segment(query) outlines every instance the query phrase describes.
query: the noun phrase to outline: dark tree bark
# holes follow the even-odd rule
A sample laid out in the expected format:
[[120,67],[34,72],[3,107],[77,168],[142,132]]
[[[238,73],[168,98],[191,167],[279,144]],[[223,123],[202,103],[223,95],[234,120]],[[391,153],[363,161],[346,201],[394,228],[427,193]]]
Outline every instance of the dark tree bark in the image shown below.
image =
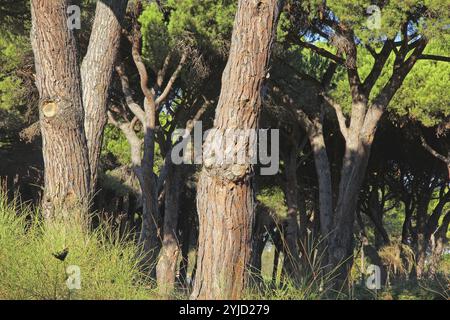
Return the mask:
[[[187,289],[189,288],[188,276],[189,256],[190,245],[192,236],[191,234],[192,232],[194,222],[193,219],[193,214],[192,209],[185,206],[183,213],[180,218],[181,218],[181,227],[180,227],[182,235],[181,258],[179,268],[179,282],[182,288]],[[186,197],[184,203],[186,204],[187,200]]]
[[[332,228],[333,218],[333,204],[332,181],[329,158],[327,153],[323,129],[323,120],[321,115],[309,116],[300,109],[296,109],[296,114],[297,120],[301,127],[306,131],[313,153],[316,172],[318,181],[319,191],[319,202],[320,232],[323,238],[324,247],[326,247]],[[322,262],[326,265],[326,260]],[[321,109],[319,106],[317,109]]]
[[[272,280],[271,282],[272,288],[276,288],[277,286],[278,269],[279,265],[280,250],[282,247],[281,243],[276,243],[278,242],[276,241],[274,241],[274,256],[272,274]],[[281,242],[280,236],[277,240],[280,242]]]
[[47,1],[43,0],[33,0],[31,4],[32,16],[32,44],[35,57],[36,77],[36,83],[40,96],[39,111],[43,144],[44,174],[45,186],[43,198],[43,209],[45,217],[51,217],[54,213],[56,208],[67,209],[79,204],[87,209],[90,195],[90,174],[86,140],[83,125],[83,109],[80,82],[80,74],[77,57],[75,38],[67,23],[67,10],[68,2],[64,0]]
[[165,199],[164,220],[162,236],[162,246],[156,271],[157,273],[157,280],[160,293],[167,299],[174,290],[178,259],[180,250],[178,235],[179,199],[180,187],[180,171],[181,167],[172,164],[169,166],[165,186]]
[[[240,299],[248,283],[247,269],[251,254],[252,227],[254,222],[255,206],[251,173],[252,169],[250,165],[233,165],[226,167],[205,165],[211,160],[207,158],[199,180],[197,201],[200,227],[198,258],[198,267],[193,291],[191,299],[219,299],[223,298]],[[281,1],[271,0],[266,1],[240,0],[238,6],[228,63],[222,77],[222,88],[217,108],[214,126],[219,132],[228,129],[256,129],[262,102],[262,87],[267,71],[273,39],[275,34]],[[232,150],[237,154],[240,150]]]
[[[300,267],[301,267],[299,243],[300,238],[304,241],[306,237],[300,237],[300,230],[298,220],[299,216],[297,172],[297,164],[298,148],[292,148],[285,161],[285,174],[286,184],[284,190],[288,212],[286,220],[284,224],[283,233],[283,253],[284,257],[283,264],[283,277],[285,277],[292,280],[294,284],[298,283],[300,275]],[[306,232],[306,221],[302,221],[301,223],[305,232]]]

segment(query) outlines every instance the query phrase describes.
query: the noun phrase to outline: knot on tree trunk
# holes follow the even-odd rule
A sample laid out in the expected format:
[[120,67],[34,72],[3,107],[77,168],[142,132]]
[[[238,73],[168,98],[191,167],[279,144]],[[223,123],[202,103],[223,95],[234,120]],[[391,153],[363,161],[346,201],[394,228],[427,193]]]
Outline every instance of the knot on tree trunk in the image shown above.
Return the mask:
[[43,114],[45,118],[53,118],[57,115],[58,111],[58,100],[53,100],[47,99],[49,100],[44,100],[41,102],[41,106],[42,114]]
[[70,124],[74,123],[78,124],[82,121],[84,117],[82,113],[80,113],[76,106],[74,102],[68,99],[58,97],[52,98],[47,98],[41,99],[40,104],[40,110],[42,114],[41,118],[43,122],[52,126],[56,128],[63,127],[67,129],[71,129]]
[[252,170],[251,165],[247,164],[234,164],[220,165],[214,164],[211,160],[205,159],[204,170],[208,176],[216,178],[223,181],[225,183],[231,182],[236,184],[237,183],[244,182],[248,181],[252,174]]

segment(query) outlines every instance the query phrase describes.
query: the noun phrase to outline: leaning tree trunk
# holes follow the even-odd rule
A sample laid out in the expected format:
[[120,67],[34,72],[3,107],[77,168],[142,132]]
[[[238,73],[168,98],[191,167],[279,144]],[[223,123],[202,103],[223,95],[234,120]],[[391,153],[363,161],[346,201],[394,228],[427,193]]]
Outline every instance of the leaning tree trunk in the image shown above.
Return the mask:
[[39,112],[43,144],[44,174],[45,187],[43,198],[43,210],[46,217],[53,216],[56,208],[65,210],[79,205],[87,209],[89,200],[90,174],[86,140],[83,127],[83,109],[80,82],[80,73],[77,59],[75,38],[67,23],[68,18],[67,13],[68,1],[64,0],[47,1],[43,0],[32,0],[31,4],[32,18],[32,30],[31,34],[33,50],[35,56],[36,78],[36,84],[40,95]]
[[84,125],[87,142],[91,176],[90,178],[91,188],[93,192],[97,181],[99,160],[101,151],[104,128],[107,121],[107,109],[109,88],[112,77],[115,60],[120,43],[122,28],[123,17],[127,6],[128,0],[105,0],[98,1],[87,53],[83,61],[81,68],[81,74],[83,97],[84,113],[85,111]]
[[[240,299],[248,282],[247,269],[251,254],[252,230],[255,212],[252,172],[252,167],[248,164],[234,164],[226,166],[214,163],[214,158],[207,159],[199,180],[197,202],[200,227],[198,257],[198,267],[191,299],[219,299],[223,298]],[[266,75],[281,2],[277,0],[239,0],[229,58],[222,80],[222,88],[217,108],[214,128],[223,133],[227,129],[256,129],[262,102],[262,87]],[[231,148],[231,153],[237,155],[239,151],[249,149],[248,140],[245,146]],[[206,147],[214,139],[214,135],[210,135],[205,143]]]

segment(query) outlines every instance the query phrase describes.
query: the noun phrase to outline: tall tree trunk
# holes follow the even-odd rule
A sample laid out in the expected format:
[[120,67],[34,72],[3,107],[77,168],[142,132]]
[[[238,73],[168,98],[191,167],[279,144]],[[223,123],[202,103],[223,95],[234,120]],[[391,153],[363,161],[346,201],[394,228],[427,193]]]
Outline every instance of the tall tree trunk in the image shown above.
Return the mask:
[[[296,114],[297,120],[300,126],[305,130],[313,152],[316,174],[318,179],[319,193],[319,217],[320,233],[324,238],[322,242],[325,251],[330,240],[333,223],[333,190],[331,170],[324,137],[323,128],[323,121],[322,112],[309,116],[302,109],[297,109]],[[325,254],[323,264],[327,264],[328,258]],[[316,109],[320,110],[322,108],[318,107]]]
[[[240,299],[246,287],[248,280],[247,269],[250,258],[252,233],[255,211],[252,172],[251,165],[234,164],[226,167],[218,165],[206,166],[210,159],[206,159],[199,181],[197,201],[200,227],[198,257],[198,267],[193,291],[191,299],[219,299],[223,298]],[[256,129],[262,102],[262,87],[267,71],[273,39],[275,34],[281,1],[275,0],[260,1],[256,0],[239,0],[229,58],[222,80],[222,87],[215,118],[214,126],[220,133],[228,129]],[[240,149],[235,146],[232,151],[235,155],[242,150],[248,150],[249,144]],[[206,147],[211,140],[205,142]],[[214,139],[211,135],[208,139]]]
[[99,160],[102,144],[103,134],[107,119],[107,109],[109,88],[112,76],[115,61],[120,42],[124,14],[127,6],[128,0],[103,0],[97,2],[96,12],[86,56],[84,58],[81,68],[82,92],[84,110],[85,114],[84,121],[84,125],[87,142],[91,176],[90,179],[91,189],[93,192],[97,181]]
[[39,111],[43,144],[44,174],[45,186],[43,198],[43,208],[45,217],[52,217],[56,208],[68,209],[75,205],[81,205],[87,210],[90,193],[90,173],[86,139],[83,127],[83,109],[80,82],[80,75],[77,58],[75,38],[67,23],[68,18],[67,13],[68,1],[64,0],[47,1],[43,0],[33,0],[31,4],[32,18],[32,30],[31,34],[33,50],[35,56],[36,78],[36,83],[40,96]]
[[165,201],[162,246],[159,259],[157,266],[157,277],[158,287],[162,295],[167,298],[174,290],[177,266],[180,249],[178,235],[179,198],[180,186],[180,167],[170,164],[168,170],[165,187]]
[[361,185],[362,185],[370,156],[370,152],[378,122],[383,112],[383,109],[377,109],[374,114],[372,109],[367,116],[366,113],[367,104],[363,101],[353,102],[352,111],[352,119],[346,140],[346,147],[341,172],[338,197],[333,223],[334,229],[330,239],[329,248],[328,253],[331,265],[337,272],[336,279],[336,287],[341,289],[347,281],[353,261],[354,240],[353,229]]

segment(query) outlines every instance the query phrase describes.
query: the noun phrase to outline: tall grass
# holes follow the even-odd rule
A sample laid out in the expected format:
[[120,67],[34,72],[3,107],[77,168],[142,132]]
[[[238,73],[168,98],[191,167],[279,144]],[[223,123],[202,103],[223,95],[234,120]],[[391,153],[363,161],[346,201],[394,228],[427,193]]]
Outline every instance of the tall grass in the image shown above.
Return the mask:
[[[8,202],[6,196],[0,189],[0,299],[155,299],[162,298],[140,271],[141,257],[139,247],[125,236],[121,237],[107,224],[103,224],[92,230],[90,221],[80,219],[76,212],[66,215],[64,221],[56,220],[44,223],[38,218],[40,214],[16,199]],[[326,250],[320,240],[310,239],[303,248],[306,255],[299,269],[300,275],[299,280],[295,283],[281,276],[281,271],[274,284],[271,278],[271,273],[262,274],[262,283],[248,290],[243,299],[267,300],[309,300],[341,298],[348,299],[450,299],[450,280],[447,272],[427,281],[398,283],[394,286],[384,288],[379,292],[369,291],[363,284],[355,286],[353,294],[349,296],[336,292],[331,288],[336,270],[330,270],[322,264]],[[81,273],[81,289],[69,289],[66,283],[68,277],[67,270],[68,266],[77,266]],[[175,299],[187,299],[190,293],[184,290],[178,290],[170,298]],[[68,255],[64,257],[61,253],[66,251]],[[280,260],[278,271],[282,269]]]
[[[91,231],[87,222],[77,218],[68,219],[63,222],[56,220],[49,223],[44,223],[36,218],[38,214],[17,201],[8,202],[4,193],[0,192],[0,299],[147,299],[153,296],[138,268],[139,260],[139,250],[133,243],[119,238],[117,234],[108,226],[103,225]],[[72,265],[79,267],[81,279],[81,288],[70,290],[66,283],[68,278],[67,267]],[[65,250],[68,252],[65,259],[54,257]]]
[[[311,235],[308,235],[308,239],[304,243],[300,241],[300,245],[304,254],[300,261],[300,265],[295,266],[299,276],[294,280],[290,279],[283,274],[283,267],[284,259],[291,259],[291,261],[295,261],[292,256],[292,252],[284,252],[280,253],[280,259],[276,279],[271,279],[271,274],[263,275],[260,283],[250,289],[246,295],[246,299],[283,300],[314,300],[327,299],[331,296],[337,296],[332,288],[333,282],[336,276],[336,269],[331,269],[329,265],[324,265],[326,249],[323,238],[315,238]],[[265,265],[265,269],[271,269],[273,265],[269,268]],[[269,263],[274,261],[272,256]],[[286,244],[283,245],[286,249]]]

